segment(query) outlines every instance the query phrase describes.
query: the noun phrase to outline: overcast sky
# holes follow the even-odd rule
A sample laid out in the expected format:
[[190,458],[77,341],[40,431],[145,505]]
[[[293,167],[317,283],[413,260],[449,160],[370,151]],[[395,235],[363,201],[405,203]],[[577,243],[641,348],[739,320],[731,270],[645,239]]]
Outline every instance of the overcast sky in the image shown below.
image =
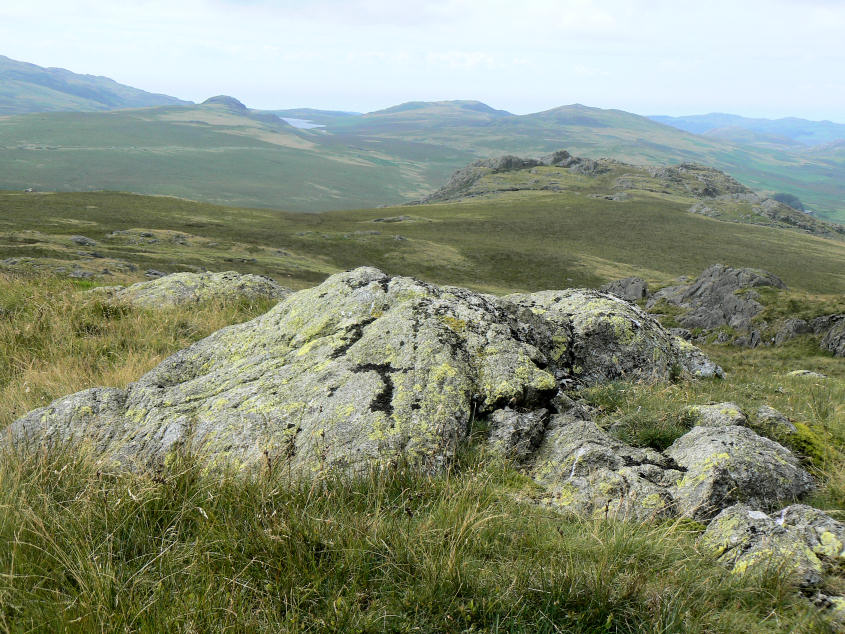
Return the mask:
[[103,75],[133,86],[197,101],[219,93],[234,95],[251,107],[271,109],[305,106],[365,112],[410,100],[475,99],[521,114],[573,103],[626,110],[642,114],[687,114],[719,111],[754,116],[796,116],[845,122],[845,0],[519,0],[439,0],[406,4],[399,0],[73,0],[2,0],[0,7],[0,54],[45,66],[61,66],[76,72]]

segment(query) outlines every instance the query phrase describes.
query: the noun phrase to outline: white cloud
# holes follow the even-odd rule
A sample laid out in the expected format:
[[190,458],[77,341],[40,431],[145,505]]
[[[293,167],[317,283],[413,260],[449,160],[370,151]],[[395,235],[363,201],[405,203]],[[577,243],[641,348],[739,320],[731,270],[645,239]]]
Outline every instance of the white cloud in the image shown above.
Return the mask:
[[840,42],[845,25],[845,2],[826,0],[711,0],[706,3],[669,0],[446,0],[403,4],[390,0],[138,0],[123,3],[101,0],[8,0],[0,6],[0,52],[14,58],[106,76],[143,88],[197,100],[226,91],[257,107],[313,106],[368,110],[412,99],[463,97],[483,99],[498,107],[523,113],[575,102],[647,113],[727,110],[756,115],[791,114],[845,120],[845,97],[840,79],[845,62],[845,49]]

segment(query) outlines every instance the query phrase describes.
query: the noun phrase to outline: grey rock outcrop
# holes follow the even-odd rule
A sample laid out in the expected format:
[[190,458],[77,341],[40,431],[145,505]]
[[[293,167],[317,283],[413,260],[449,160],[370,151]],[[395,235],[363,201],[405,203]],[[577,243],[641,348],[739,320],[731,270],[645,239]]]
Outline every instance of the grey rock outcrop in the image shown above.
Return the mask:
[[776,442],[760,436],[747,427],[735,426],[713,427],[696,426],[688,433],[676,440],[664,453],[675,461],[685,472],[674,486],[672,492],[680,513],[697,518],[709,518],[733,503],[744,502],[756,509],[770,510],[780,501],[796,501],[813,489],[813,480],[790,451]]
[[264,299],[281,299],[289,295],[292,291],[282,287],[272,280],[260,276],[229,271],[216,273],[192,273],[184,272],[161,276],[126,287],[115,286],[92,289],[92,293],[114,301],[126,303],[143,308],[162,308],[196,303],[210,300],[225,301]]
[[789,318],[782,323],[775,336],[774,344],[780,345],[802,334],[808,334],[813,332],[811,325],[805,320],[797,318]]
[[602,291],[611,293],[628,301],[635,302],[648,298],[649,294],[648,282],[638,277],[629,277],[623,279],[614,281],[601,287]]
[[490,417],[490,429],[488,441],[492,448],[518,463],[524,462],[532,456],[542,441],[545,434],[549,413],[545,408],[527,412],[519,412],[508,407],[503,409],[496,410]]
[[[370,267],[332,276],[320,286],[293,294],[258,319],[223,329],[171,357],[124,390],[89,390],[65,397],[16,421],[11,428],[13,438],[23,444],[85,443],[107,463],[157,465],[178,449],[203,457],[206,462],[248,468],[285,460],[294,468],[315,469],[332,466],[353,469],[403,459],[437,471],[450,461],[456,446],[467,436],[472,416],[488,416],[505,407],[534,411],[547,408],[560,385],[588,385],[607,378],[646,376],[657,379],[718,369],[692,345],[677,341],[641,310],[617,298],[591,291],[538,294],[511,301],[458,288],[442,288],[404,277],[391,277]],[[519,452],[535,443],[536,428],[501,420],[500,435]]]
[[752,289],[762,287],[787,288],[781,280],[768,272],[745,268],[734,268],[721,265],[713,265],[704,271],[695,282],[687,286],[683,285],[665,288],[654,294],[647,304],[650,309],[662,300],[688,311],[677,319],[686,328],[712,329],[721,326],[730,326],[738,330],[750,331],[752,318],[762,311],[763,306],[755,300],[759,297]]

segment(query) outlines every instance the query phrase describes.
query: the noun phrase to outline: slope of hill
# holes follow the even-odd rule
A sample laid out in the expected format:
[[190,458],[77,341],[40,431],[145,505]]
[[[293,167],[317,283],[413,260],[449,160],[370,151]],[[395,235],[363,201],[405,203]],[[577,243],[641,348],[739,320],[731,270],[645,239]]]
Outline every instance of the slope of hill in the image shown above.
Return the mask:
[[420,198],[446,179],[455,168],[473,158],[471,154],[396,140],[332,137],[295,129],[273,114],[250,110],[232,98],[219,97],[199,106],[174,106],[103,113],[43,113],[0,118],[0,184],[3,188],[70,191],[113,190],[172,195],[213,202],[311,211],[324,209],[361,207]]
[[397,273],[494,292],[598,285],[636,273],[656,284],[668,284],[679,274],[695,275],[714,262],[763,268],[781,277],[790,287],[816,293],[845,293],[845,242],[774,227],[731,223],[688,211],[697,199],[679,188],[673,193],[634,191],[624,200],[610,200],[594,193],[606,191],[606,184],[591,189],[592,177],[580,176],[564,191],[525,190],[435,204],[323,213],[296,213],[217,206],[172,198],[110,193],[31,194],[0,192],[0,266],[1,270],[55,272],[110,283],[141,279],[148,268],[158,271],[233,269],[272,276],[288,287],[311,286],[332,272],[367,264]]
[[19,61],[0,55],[0,115],[36,112],[63,111],[97,111],[169,105],[185,104],[189,102],[165,95],[151,93],[118,83],[106,77],[77,74],[61,68],[45,68]]
[[736,115],[720,113],[677,117],[663,116],[650,116],[652,120],[696,134],[703,134],[720,128],[738,128],[766,136],[783,138],[807,146],[819,145],[845,138],[845,124],[836,123],[829,121],[814,121],[792,117],[779,119],[749,118]]

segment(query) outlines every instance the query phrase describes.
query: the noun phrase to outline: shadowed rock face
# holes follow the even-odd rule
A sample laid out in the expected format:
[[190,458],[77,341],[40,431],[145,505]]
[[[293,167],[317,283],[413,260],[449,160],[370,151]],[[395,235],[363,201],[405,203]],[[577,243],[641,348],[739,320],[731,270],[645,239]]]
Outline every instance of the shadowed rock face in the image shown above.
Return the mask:
[[153,280],[139,283],[126,287],[103,287],[91,290],[91,292],[112,300],[126,303],[142,308],[163,308],[212,300],[235,301],[243,299],[280,299],[290,294],[290,290],[282,287],[272,280],[256,275],[228,271],[216,273],[209,272],[199,273],[181,272],[163,276]]
[[29,443],[85,442],[107,461],[146,466],[163,463],[180,446],[211,463],[248,467],[283,461],[297,468],[353,467],[405,459],[437,471],[450,461],[456,445],[467,436],[470,418],[485,416],[508,406],[530,411],[548,407],[560,384],[587,384],[623,376],[665,379],[677,374],[712,375],[719,371],[699,350],[669,335],[657,322],[619,298],[593,291],[538,294],[502,299],[457,288],[442,288],[404,277],[391,277],[371,267],[329,277],[322,285],[291,295],[266,314],[248,323],[228,327],[176,354],[124,390],[97,388],[66,397],[20,419],[11,427],[14,439]]

